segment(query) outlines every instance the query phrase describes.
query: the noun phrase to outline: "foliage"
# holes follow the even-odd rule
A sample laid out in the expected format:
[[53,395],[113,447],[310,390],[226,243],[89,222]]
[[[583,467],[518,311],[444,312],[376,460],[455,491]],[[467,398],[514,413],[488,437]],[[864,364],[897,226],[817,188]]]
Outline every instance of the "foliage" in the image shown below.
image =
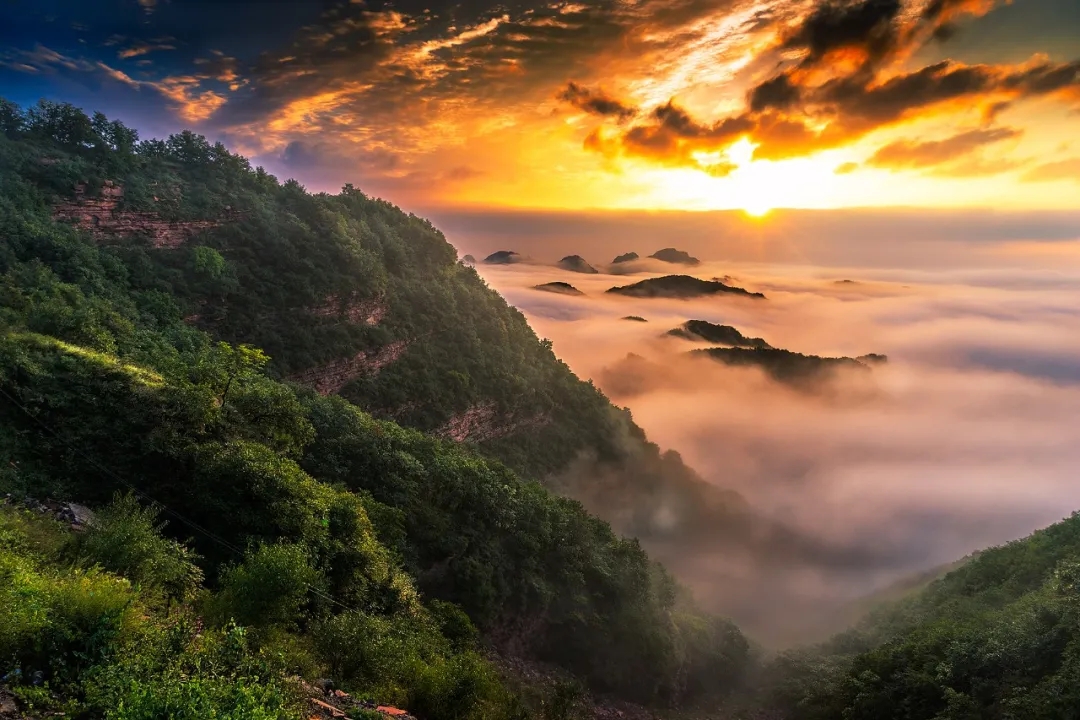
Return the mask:
[[1080,514],[1017,542],[983,552],[916,595],[872,614],[862,625],[819,648],[784,655],[771,667],[770,701],[794,718],[881,718],[943,720],[1071,717],[1080,700],[1076,691],[1080,658]]
[[185,545],[162,535],[165,523],[158,523],[158,508],[140,506],[132,494],[117,497],[111,505],[99,510],[91,525],[77,543],[78,551],[86,564],[96,564],[109,571],[129,578],[134,582],[148,589],[161,590],[168,598],[187,599],[193,596],[201,584],[202,572],[196,563],[198,559]]

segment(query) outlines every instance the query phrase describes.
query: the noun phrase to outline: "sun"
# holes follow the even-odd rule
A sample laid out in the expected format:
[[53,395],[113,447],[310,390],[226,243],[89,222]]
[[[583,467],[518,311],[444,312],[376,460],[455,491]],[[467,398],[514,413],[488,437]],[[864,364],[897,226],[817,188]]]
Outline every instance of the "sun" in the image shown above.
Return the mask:
[[754,201],[744,202],[742,209],[745,214],[754,218],[762,218],[768,214],[773,209],[772,206],[762,201],[752,200]]

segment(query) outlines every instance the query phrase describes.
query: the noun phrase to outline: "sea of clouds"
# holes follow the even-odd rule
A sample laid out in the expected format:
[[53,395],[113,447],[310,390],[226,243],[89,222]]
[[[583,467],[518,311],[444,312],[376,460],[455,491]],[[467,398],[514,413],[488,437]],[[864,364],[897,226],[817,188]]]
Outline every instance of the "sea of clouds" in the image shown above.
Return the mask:
[[[447,232],[452,242],[481,259],[495,249],[517,250],[534,262],[505,266],[478,264],[479,273],[530,321],[580,377],[592,379],[616,404],[627,406],[654,442],[676,451],[709,482],[738,492],[759,513],[812,538],[877,559],[869,563],[764,559],[704,546],[691,553],[650,548],[713,609],[731,614],[751,635],[771,646],[816,639],[851,619],[847,608],[860,597],[978,550],[1023,536],[1080,508],[1080,220],[1063,215],[1025,223],[1012,216],[943,221],[936,237],[926,218],[901,216],[833,218],[812,215],[797,225],[831,235],[807,236],[800,254],[775,229],[796,225],[798,213],[757,223],[719,215],[711,227],[701,216],[632,222],[620,216],[595,223],[588,234],[569,223],[519,236],[501,225],[470,230],[467,221]],[[889,362],[866,373],[846,374],[815,390],[785,386],[755,369],[731,368],[684,352],[704,345],[664,336],[689,318],[731,325],[778,348],[825,356],[889,355]],[[766,294],[767,301],[724,295],[692,300],[627,298],[604,293],[609,287],[676,272],[701,278],[726,277],[728,283]],[[636,275],[606,273],[613,255],[633,250],[644,256],[668,245],[689,250],[703,260],[696,268],[640,263]],[[629,352],[646,358],[656,377],[627,381],[619,366]],[[591,275],[562,271],[552,264],[569,253],[582,255],[602,272]],[[540,292],[532,286],[553,281],[569,282],[585,294],[573,297]],[[647,324],[622,320],[627,315],[643,316]]]

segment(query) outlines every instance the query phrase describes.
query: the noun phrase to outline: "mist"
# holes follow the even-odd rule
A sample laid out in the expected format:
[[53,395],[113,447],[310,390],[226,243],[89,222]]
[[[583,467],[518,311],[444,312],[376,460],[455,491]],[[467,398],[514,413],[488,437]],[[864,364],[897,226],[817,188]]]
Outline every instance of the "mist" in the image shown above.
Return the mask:
[[[538,264],[477,265],[482,276],[520,310],[580,377],[592,379],[618,405],[628,407],[654,443],[677,451],[708,483],[737,492],[755,513],[832,552],[762,556],[704,543],[692,549],[645,543],[712,610],[729,614],[755,639],[773,647],[819,639],[849,622],[852,603],[895,582],[1029,533],[1080,509],[1080,484],[1075,481],[1080,451],[1080,230],[1057,217],[1029,224],[982,218],[983,240],[960,222],[940,224],[937,238],[927,234],[899,248],[884,240],[816,236],[809,243],[821,263],[784,252],[771,256],[760,247],[735,251],[732,240],[711,244],[690,229],[650,241],[613,238],[620,226],[598,229],[596,245],[578,236],[570,245],[558,224],[527,236],[449,231],[451,242],[480,258],[495,248],[520,251]],[[865,373],[841,373],[809,390],[776,381],[754,368],[733,368],[686,352],[709,345],[664,336],[690,318],[731,325],[747,336],[763,338],[774,347],[826,357],[885,353],[890,361]],[[765,301],[725,296],[691,300],[626,298],[604,293],[608,288],[659,275],[655,270],[724,281],[768,296]],[[643,267],[633,275],[605,273],[612,256],[632,250],[644,256],[667,245],[689,250],[703,261],[699,266]],[[547,265],[570,253],[580,254],[602,272],[596,276],[569,272]],[[585,294],[571,297],[536,291],[532,286],[553,281],[569,282]],[[628,352],[640,357],[631,376],[625,371]],[[858,257],[861,264],[834,262],[844,256]],[[628,314],[644,317],[645,323],[622,320]],[[880,235],[897,232],[885,222]],[[857,220],[872,229],[871,215]]]

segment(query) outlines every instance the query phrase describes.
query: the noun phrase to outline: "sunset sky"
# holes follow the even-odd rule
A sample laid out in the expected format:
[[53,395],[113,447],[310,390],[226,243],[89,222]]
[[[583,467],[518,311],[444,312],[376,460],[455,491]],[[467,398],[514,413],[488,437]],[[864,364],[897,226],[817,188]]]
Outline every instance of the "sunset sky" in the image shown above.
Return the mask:
[[888,205],[1042,210],[1076,208],[1080,193],[1080,2],[1070,0],[873,0],[823,3],[816,0],[606,0],[592,3],[465,0],[461,3],[202,0],[9,0],[0,5],[0,94],[27,105],[42,97],[64,100],[123,119],[147,137],[189,127],[314,190],[335,190],[346,182],[405,205],[558,208],[744,209],[755,215],[775,207],[827,208]]

